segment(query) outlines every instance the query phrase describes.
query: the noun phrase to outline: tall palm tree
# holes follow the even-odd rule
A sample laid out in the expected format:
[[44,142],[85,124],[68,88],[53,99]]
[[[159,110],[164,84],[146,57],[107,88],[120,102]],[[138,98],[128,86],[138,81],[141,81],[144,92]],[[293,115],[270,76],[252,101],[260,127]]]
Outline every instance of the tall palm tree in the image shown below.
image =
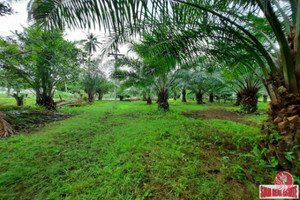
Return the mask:
[[81,41],[84,45],[85,50],[91,55],[93,53],[97,51],[97,48],[100,48],[101,42],[98,41],[98,36],[92,33],[88,33],[87,35],[86,33],[86,39],[81,40]]

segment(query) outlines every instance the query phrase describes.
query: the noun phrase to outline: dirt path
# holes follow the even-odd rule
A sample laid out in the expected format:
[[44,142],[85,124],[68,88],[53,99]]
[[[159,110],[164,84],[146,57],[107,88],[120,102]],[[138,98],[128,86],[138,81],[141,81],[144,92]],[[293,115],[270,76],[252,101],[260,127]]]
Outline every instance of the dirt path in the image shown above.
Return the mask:
[[258,124],[254,122],[245,120],[244,121],[243,116],[245,116],[245,114],[243,114],[235,112],[228,111],[224,109],[210,109],[208,110],[198,111],[184,112],[182,113],[184,116],[196,119],[200,118],[219,119],[227,120],[245,124],[248,125],[254,126],[258,126]]

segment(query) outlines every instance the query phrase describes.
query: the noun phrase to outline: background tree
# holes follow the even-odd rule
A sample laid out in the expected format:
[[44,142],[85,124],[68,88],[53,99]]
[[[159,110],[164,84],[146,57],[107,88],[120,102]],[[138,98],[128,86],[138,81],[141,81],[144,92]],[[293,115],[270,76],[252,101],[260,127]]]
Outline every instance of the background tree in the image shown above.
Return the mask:
[[[152,104],[151,95],[152,88],[154,84],[153,81],[153,74],[151,69],[145,64],[139,60],[126,57],[123,58],[118,60],[116,64],[116,68],[113,74],[113,77],[122,80],[122,85],[125,87],[130,87],[134,86],[140,89],[142,93],[145,97],[147,104]],[[126,69],[123,68],[126,67]]]
[[113,88],[113,85],[103,76],[99,78],[98,81],[96,89],[96,93],[98,94],[98,100],[102,100],[104,94],[106,94],[109,90]]
[[[74,44],[63,39],[63,34],[58,30],[50,32],[43,31],[36,27],[26,28],[24,33],[17,33],[17,40],[9,39],[9,42],[2,42],[1,47],[5,49],[2,55],[2,67],[11,72],[17,74],[27,82],[36,92],[36,103],[48,109],[55,109],[55,104],[53,99],[55,90],[55,85],[60,83],[62,81],[76,77],[79,64],[80,66],[79,57],[80,51],[76,48]],[[18,58],[14,56],[18,54]]]
[[82,85],[83,83],[84,90],[87,94],[88,95],[88,99],[89,103],[91,103],[95,100],[94,99],[96,92],[99,76],[98,74],[91,73],[87,73],[83,76]]
[[14,74],[14,73],[2,70],[0,70],[0,85],[2,85],[13,90],[13,94],[12,96],[16,99],[18,107],[19,106],[23,106],[24,102],[24,94],[21,94],[21,91],[29,88],[29,84],[22,78],[19,77],[18,74]]
[[191,79],[193,73],[192,70],[183,68],[179,71],[177,78],[176,76],[176,83],[181,89],[181,94],[182,102],[187,102],[187,97],[186,99],[187,91],[188,86],[189,88],[189,83]]
[[86,33],[86,39],[81,40],[81,44],[82,42],[84,46],[86,52],[91,55],[92,53],[96,52],[99,47],[100,49],[100,44],[102,43],[98,41],[98,36],[92,33],[88,33],[87,35]]
[[189,84],[188,88],[194,92],[195,93],[195,97],[197,102],[197,104],[202,104],[204,103],[203,99],[203,95],[207,92],[208,80],[208,74],[203,70],[198,68],[197,70],[193,70],[193,72],[191,78],[189,82]]
[[82,83],[84,90],[88,95],[88,100],[91,104],[94,100],[96,92],[100,93],[100,96],[101,98],[105,91],[103,90],[106,90],[104,85],[105,77],[104,73],[98,68],[100,63],[100,60],[92,60],[89,58],[86,62],[86,68],[83,73]]
[[251,71],[249,71],[248,67],[240,63],[239,63],[231,67],[229,71],[225,71],[226,76],[232,86],[232,89],[236,92],[237,100],[235,104],[235,105],[240,106],[241,104],[241,110],[248,113],[252,113],[257,111],[258,96],[258,92],[262,89],[263,84],[259,78],[259,74],[256,74]]
[[229,87],[225,84],[225,80],[223,79],[221,69],[213,69],[213,71],[209,70],[209,68],[206,70],[208,70],[207,89],[207,93],[209,98],[209,102],[214,102],[215,97],[220,95],[224,90],[224,88]]
[[239,78],[235,80],[235,84],[238,88],[238,94],[242,95],[241,96],[241,110],[246,112],[248,113],[252,113],[257,111],[258,95],[258,93],[261,88],[261,84],[259,80],[254,75],[250,74],[245,74],[247,75],[243,75]]

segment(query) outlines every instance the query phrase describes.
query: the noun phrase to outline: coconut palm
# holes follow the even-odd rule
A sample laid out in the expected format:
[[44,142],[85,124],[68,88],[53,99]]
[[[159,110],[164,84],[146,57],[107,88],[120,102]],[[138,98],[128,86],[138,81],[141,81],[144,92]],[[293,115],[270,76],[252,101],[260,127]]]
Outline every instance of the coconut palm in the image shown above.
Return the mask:
[[85,50],[89,53],[87,54],[91,54],[90,55],[98,50],[96,49],[101,47],[100,46],[101,42],[98,41],[98,36],[92,33],[88,33],[87,35],[86,33],[86,39],[81,40],[81,43],[83,43]]

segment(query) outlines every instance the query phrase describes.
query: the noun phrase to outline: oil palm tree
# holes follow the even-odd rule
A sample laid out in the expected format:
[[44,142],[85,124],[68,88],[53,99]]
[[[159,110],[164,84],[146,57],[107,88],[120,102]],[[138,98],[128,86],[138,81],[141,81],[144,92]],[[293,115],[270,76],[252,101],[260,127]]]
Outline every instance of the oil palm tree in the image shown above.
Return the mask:
[[[139,88],[145,96],[145,98],[147,102],[148,105],[152,104],[151,98],[152,88],[154,87],[153,78],[153,73],[149,69],[144,63],[137,59],[133,59],[128,57],[124,57],[120,59],[116,62],[115,69],[111,77],[119,80],[122,81],[122,85],[125,87],[131,87],[133,86]],[[121,68],[126,66],[126,69]]]
[[103,95],[107,93],[110,89],[111,87],[112,89],[112,84],[103,76],[105,75],[101,76],[98,80],[98,82],[96,88],[96,92],[98,95],[98,100],[102,100],[103,99]]
[[[143,55],[140,48],[144,49],[142,44],[136,44],[134,48],[139,55],[141,60],[128,58],[126,57],[118,60],[117,67],[113,74],[113,78],[121,79],[123,83],[122,85],[128,87],[133,86],[138,87],[142,89],[146,92],[147,100],[147,104],[152,104],[151,95],[154,92],[156,92],[158,97],[158,109],[165,110],[165,111],[169,110],[169,106],[168,102],[169,92],[173,89],[177,73],[177,71],[169,70],[166,69],[169,65],[165,63],[164,59],[154,61],[153,58],[143,58],[142,55]],[[165,66],[165,69],[161,69],[160,66]],[[158,67],[157,63],[162,64]],[[127,67],[124,69],[121,67]]]
[[209,96],[212,92],[212,91],[216,91],[216,88],[214,88],[215,84],[219,83],[220,79],[219,74],[217,73],[211,73],[207,72],[207,69],[202,65],[197,67],[193,70],[191,70],[191,74],[190,79],[189,79],[187,88],[191,90],[195,93],[197,104],[204,104],[203,97],[206,92]]
[[104,86],[105,79],[105,75],[102,71],[98,69],[99,63],[102,61],[98,59],[96,60],[94,60],[88,59],[86,62],[87,65],[85,70],[83,74],[82,85],[84,89],[88,96],[88,100],[90,104],[91,103],[94,101],[96,92],[97,93],[101,93],[103,96],[103,94],[104,91],[101,91],[106,89],[100,87]]
[[207,77],[205,72],[197,71],[199,72],[194,72],[189,83],[189,84],[188,88],[194,92],[195,94],[197,104],[202,104],[204,103],[203,98],[203,96],[205,92],[205,82]]
[[252,74],[248,74],[250,73],[246,74],[245,74],[238,78],[234,81],[237,88],[238,94],[241,95],[241,103],[240,101],[242,111],[244,111],[248,113],[252,113],[257,111],[258,95],[258,93],[261,88],[261,84],[259,80]]
[[[242,63],[237,63],[237,64],[229,68],[228,70],[224,71],[224,75],[227,79],[227,81],[233,90],[236,92],[237,100],[235,104],[236,106],[240,106],[241,104],[241,110],[248,113],[253,113],[257,111],[258,95],[259,90],[261,90],[263,86],[263,82],[260,79],[260,75],[258,75],[262,72],[255,71],[255,73],[252,72],[254,71],[249,71],[249,67],[248,67]],[[249,62],[251,61],[247,61],[250,66]]]
[[185,103],[187,102],[186,96],[187,92],[187,89],[189,85],[189,81],[191,80],[192,75],[192,71],[189,69],[188,69],[182,68],[184,69],[180,69],[177,77],[176,78],[176,83],[179,87],[180,89],[181,87],[181,94],[182,102]]

